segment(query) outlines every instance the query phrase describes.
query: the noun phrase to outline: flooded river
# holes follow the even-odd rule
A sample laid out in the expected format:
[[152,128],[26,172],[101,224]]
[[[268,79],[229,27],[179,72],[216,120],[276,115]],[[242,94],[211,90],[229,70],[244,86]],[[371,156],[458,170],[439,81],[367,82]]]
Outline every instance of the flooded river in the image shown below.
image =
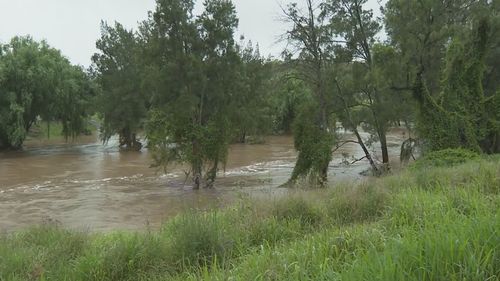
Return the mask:
[[[54,141],[47,142],[27,141],[25,151],[0,153],[0,232],[20,229],[49,220],[60,222],[63,226],[78,229],[87,228],[94,231],[141,229],[147,226],[157,227],[166,219],[184,210],[193,208],[200,209],[223,206],[243,196],[270,196],[282,194],[288,190],[278,187],[288,179],[292,171],[296,155],[291,137],[268,137],[265,144],[257,145],[231,145],[226,171],[220,173],[215,189],[194,191],[186,180],[184,172],[179,168],[170,170],[165,173],[149,168],[151,160],[147,150],[140,152],[120,152],[113,141],[104,146],[94,137],[88,137],[71,144]],[[368,168],[366,160],[347,167],[341,164],[342,152],[359,156],[363,154],[356,144],[348,144],[335,153],[329,176],[331,181],[354,181],[363,179],[359,173]],[[397,157],[403,136],[402,131],[395,131],[388,136],[390,154]]]

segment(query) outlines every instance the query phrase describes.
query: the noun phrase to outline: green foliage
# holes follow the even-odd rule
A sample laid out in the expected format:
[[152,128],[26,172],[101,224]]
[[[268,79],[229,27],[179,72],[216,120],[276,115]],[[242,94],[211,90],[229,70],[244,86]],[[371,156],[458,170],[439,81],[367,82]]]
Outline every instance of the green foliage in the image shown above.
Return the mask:
[[247,142],[248,138],[255,138],[272,132],[273,116],[269,94],[271,91],[270,84],[274,66],[268,61],[266,61],[261,57],[258,43],[254,47],[251,41],[244,47],[240,45],[239,55],[241,60],[238,92],[234,106],[238,108],[232,121],[233,121],[236,132],[236,140],[241,143]]
[[[486,21],[480,21],[473,34],[471,34],[467,46],[456,40],[448,47],[447,63],[443,80],[443,92],[437,101],[428,94],[424,95],[424,103],[421,109],[421,121],[419,125],[422,137],[426,139],[430,150],[461,147],[477,151],[482,151],[480,144],[485,137],[487,130],[485,126],[488,122],[485,117],[485,99],[482,86],[483,74],[485,69],[484,62],[490,24]],[[432,124],[428,123],[432,119]]]
[[394,44],[402,53],[407,65],[406,71],[408,75],[407,84],[413,83],[412,91],[417,102],[419,112],[417,122],[418,136],[424,140],[424,149],[433,151],[448,148],[463,148],[486,153],[495,153],[498,149],[498,130],[496,125],[498,106],[494,101],[496,93],[495,88],[497,83],[492,80],[495,71],[491,64],[497,55],[498,43],[497,37],[498,13],[493,2],[464,0],[448,2],[430,1],[408,1],[392,0],[387,2],[384,12],[388,32]]
[[237,115],[237,94],[240,78],[240,61],[233,35],[238,23],[234,7],[230,1],[214,0],[204,2],[205,11],[195,19],[192,15],[193,1],[166,0],[157,2],[156,9],[143,29],[149,31],[145,35],[148,46],[148,53],[152,60],[150,70],[160,74],[153,85],[152,107],[147,132],[150,147],[155,155],[155,166],[166,167],[173,161],[189,164],[195,188],[199,188],[204,179],[206,187],[212,187],[219,167],[225,163],[229,142],[233,134]]
[[293,125],[298,115],[302,104],[307,102],[310,98],[311,94],[310,90],[303,81],[294,77],[294,73],[283,73],[277,72],[273,78],[271,89],[272,107],[273,111],[274,131],[278,133],[283,133],[290,134],[293,130]]
[[449,166],[453,166],[457,165],[462,164],[468,161],[477,159],[481,156],[475,152],[469,150],[463,149],[445,149],[443,150],[435,151],[427,153],[423,157],[419,159],[414,163],[412,165],[415,169],[428,168]]
[[321,223],[322,217],[321,210],[320,210],[310,202],[303,198],[299,197],[291,197],[278,202],[277,203],[274,212],[277,219],[282,220],[299,220],[303,225],[308,226],[313,226],[317,225]]
[[330,93],[327,88],[327,71],[330,57],[327,52],[332,46],[330,25],[326,24],[324,13],[325,5],[318,5],[313,1],[307,0],[304,8],[299,8],[297,3],[291,3],[283,11],[285,20],[289,22],[292,27],[286,34],[286,38],[298,53],[298,58],[293,58],[289,53],[285,60],[294,67],[294,72],[309,90],[311,100],[303,105],[303,107],[295,120],[293,130],[295,141],[295,147],[298,152],[298,156],[294,170],[288,184],[294,184],[300,178],[308,178],[313,184],[323,185],[327,182],[328,168],[331,158],[331,152],[334,142],[331,120],[332,103]]
[[90,79],[81,67],[71,65],[67,59],[57,50],[50,47],[45,41],[37,42],[29,37],[14,37],[8,44],[1,46],[0,59],[0,148],[8,148],[19,149],[22,145],[30,128],[41,119],[46,122],[57,121],[61,122],[63,126],[63,134],[67,137],[75,137],[83,131],[90,101],[95,92],[95,87]]
[[142,57],[140,42],[136,35],[131,31],[125,29],[121,24],[117,23],[112,27],[103,22],[101,24],[101,38],[97,41],[96,45],[100,52],[95,54],[92,58],[102,93],[99,97],[97,103],[101,110],[99,110],[103,117],[103,123],[101,129],[101,137],[106,143],[113,135],[118,134],[120,139],[120,146],[124,146],[129,149],[140,149],[141,145],[137,139],[137,135],[143,127],[143,123],[147,113],[147,98],[142,88],[143,73],[144,65],[141,61]]
[[331,150],[334,144],[334,138],[332,134],[324,129],[317,120],[321,118],[317,109],[317,104],[314,102],[304,103],[295,121],[293,129],[294,135],[294,142],[295,148],[299,154],[289,183],[293,184],[302,177],[308,177],[310,185],[318,185],[322,186],[326,184],[326,170],[332,158]]

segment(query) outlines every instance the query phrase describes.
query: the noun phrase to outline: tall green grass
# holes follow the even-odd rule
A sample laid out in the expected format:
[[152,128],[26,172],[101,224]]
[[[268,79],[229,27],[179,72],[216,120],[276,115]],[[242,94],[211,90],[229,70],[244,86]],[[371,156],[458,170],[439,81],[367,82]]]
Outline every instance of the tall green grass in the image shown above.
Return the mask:
[[414,168],[399,174],[355,186],[334,186],[328,190],[310,191],[298,191],[277,200],[255,202],[243,200],[228,209],[206,212],[187,212],[167,222],[159,230],[134,233],[126,232],[104,234],[67,230],[57,225],[43,225],[20,232],[0,236],[0,280],[259,280],[500,280],[500,159],[496,157],[485,160],[474,160],[454,167]]

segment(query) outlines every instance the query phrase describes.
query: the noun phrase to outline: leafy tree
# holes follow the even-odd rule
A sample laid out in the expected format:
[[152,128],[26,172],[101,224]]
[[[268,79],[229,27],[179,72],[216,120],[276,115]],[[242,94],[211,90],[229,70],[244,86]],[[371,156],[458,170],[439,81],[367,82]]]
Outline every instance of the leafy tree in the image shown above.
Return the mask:
[[219,167],[226,161],[229,142],[234,128],[231,120],[237,110],[235,106],[235,99],[239,78],[239,57],[233,35],[238,22],[233,4],[225,0],[210,0],[204,2],[205,10],[197,19],[192,16],[193,2],[185,0],[159,0],[155,11],[150,18],[148,29],[151,35],[147,43],[151,45],[152,56],[157,60],[154,68],[160,74],[153,93],[153,108],[147,130],[149,144],[153,152],[156,166],[167,167],[173,160],[189,164],[193,180],[194,188],[198,188],[205,182],[206,187],[212,187]]
[[273,121],[274,131],[277,133],[291,134],[293,125],[301,110],[301,105],[307,102],[311,96],[310,90],[302,79],[298,79],[293,70],[279,70],[275,68],[282,68],[287,65],[281,63],[275,67],[274,74],[270,82],[271,86],[267,87],[270,89],[271,107],[274,113],[272,117]]
[[[388,0],[383,10],[386,29],[392,44],[399,49],[410,67],[409,72],[410,78],[407,85],[399,85],[401,88],[405,86],[410,89],[415,89],[414,83],[424,83],[432,96],[438,95],[440,91],[440,79],[443,67],[442,62],[446,55],[446,46],[453,34],[465,24],[470,19],[470,12],[477,0],[447,0],[443,1],[425,0]],[[420,93],[414,92],[418,100]]]
[[55,120],[63,122],[63,132],[66,137],[74,137],[83,131],[84,121],[87,114],[87,107],[94,90],[87,75],[80,67],[72,66],[66,58],[57,50],[50,47],[45,41],[37,42],[30,37],[14,37],[9,43],[1,47],[0,58],[0,148],[20,149],[30,128],[40,117],[48,123]]
[[[297,4],[293,3],[283,10],[285,20],[289,22],[294,26],[286,33],[286,38],[298,54],[297,58],[293,60],[290,53],[288,60],[295,67],[298,78],[305,82],[311,90],[313,101],[310,106],[305,106],[301,114],[302,118],[297,119],[297,128],[314,128],[315,138],[311,137],[302,130],[294,130],[295,144],[296,148],[299,153],[297,161],[289,183],[294,184],[296,180],[302,177],[310,176],[310,181],[322,185],[326,184],[328,167],[332,155],[331,150],[334,144],[334,135],[331,120],[331,100],[328,96],[328,92],[326,88],[326,78],[325,74],[329,59],[328,50],[331,46],[330,28],[324,20],[323,12],[323,6],[316,3],[312,0],[305,0],[305,9],[299,8]],[[306,117],[307,113],[315,115]],[[317,110],[310,110],[313,106]],[[315,156],[322,156],[316,160]]]
[[143,127],[143,122],[147,115],[147,99],[141,87],[142,79],[142,67],[140,53],[141,46],[133,31],[125,29],[121,24],[117,23],[112,27],[103,22],[101,26],[102,37],[97,41],[96,45],[100,52],[95,54],[92,59],[95,67],[98,73],[98,79],[102,90],[102,94],[99,99],[98,104],[101,108],[101,112],[103,116],[102,137],[103,141],[108,141],[113,135],[118,134],[120,141],[120,146],[135,150],[140,150],[142,145],[138,140],[137,135]]
[[457,36],[449,46],[443,80],[443,91],[437,100],[426,94],[425,98],[426,106],[422,108],[420,131],[422,135],[427,141],[430,150],[439,150],[447,148],[464,148],[479,152],[491,152],[492,144],[488,137],[498,132],[498,96],[496,95],[487,98],[484,94],[483,85],[485,69],[485,60],[490,38],[490,21],[486,18],[481,18],[472,29],[463,36]]
[[268,86],[270,82],[272,74],[272,65],[268,63],[261,57],[258,44],[254,47],[250,40],[247,45],[239,51],[241,60],[240,81],[240,89],[236,98],[238,103],[235,106],[239,109],[236,113],[236,120],[234,120],[237,125],[236,132],[238,142],[242,143],[246,142],[246,137],[250,135],[261,135],[269,133],[272,129],[272,117]]
[[[483,78],[486,70],[485,59],[493,48],[490,42],[493,34],[488,27],[493,24],[496,13],[495,2],[466,0],[454,1],[409,1],[389,0],[384,10],[388,32],[395,46],[401,50],[411,68],[408,72],[411,77],[406,85],[411,89],[418,104],[418,133],[425,141],[427,150],[437,150],[445,148],[463,147],[477,151],[490,152],[495,150],[497,134],[497,119],[498,105],[495,91],[491,91],[485,96],[483,86],[494,88],[494,81]],[[488,20],[474,20],[486,16]],[[470,26],[476,26],[473,30]]]
[[[344,101],[339,104],[345,106],[342,110],[344,118],[343,122],[344,126],[352,130],[357,137],[357,141],[363,150],[374,171],[378,172],[378,168],[373,159],[358,131],[358,126],[363,124],[376,140],[380,141],[383,163],[388,165],[389,161],[386,134],[389,127],[390,116],[386,114],[389,104],[392,100],[390,96],[377,87],[377,78],[373,50],[377,33],[381,30],[381,24],[373,17],[373,12],[364,8],[367,0],[343,0],[339,1],[327,1],[325,10],[330,20],[333,32],[337,36],[343,41],[336,45],[335,49],[338,62],[351,64],[348,68],[356,81],[350,85],[356,88],[348,90],[342,89],[340,84],[336,81],[337,94],[346,93],[351,93],[350,102],[345,101],[346,97],[341,96],[337,98]],[[355,118],[363,123],[353,122]],[[362,115],[353,118],[355,114]]]

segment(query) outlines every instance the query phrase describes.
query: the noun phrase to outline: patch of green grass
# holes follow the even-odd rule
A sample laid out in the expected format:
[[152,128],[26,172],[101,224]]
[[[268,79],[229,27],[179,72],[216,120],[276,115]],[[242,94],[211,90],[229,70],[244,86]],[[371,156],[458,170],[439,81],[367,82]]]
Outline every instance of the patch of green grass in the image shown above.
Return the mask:
[[314,226],[320,224],[323,217],[320,207],[312,200],[307,200],[307,198],[295,195],[291,196],[278,201],[274,209],[274,214],[278,220],[297,220],[305,226]]
[[353,187],[342,187],[335,190],[327,206],[329,215],[335,224],[341,224],[360,223],[375,220],[383,215],[386,208],[389,203],[390,198],[389,194],[385,189],[375,185],[369,184],[363,184]]

